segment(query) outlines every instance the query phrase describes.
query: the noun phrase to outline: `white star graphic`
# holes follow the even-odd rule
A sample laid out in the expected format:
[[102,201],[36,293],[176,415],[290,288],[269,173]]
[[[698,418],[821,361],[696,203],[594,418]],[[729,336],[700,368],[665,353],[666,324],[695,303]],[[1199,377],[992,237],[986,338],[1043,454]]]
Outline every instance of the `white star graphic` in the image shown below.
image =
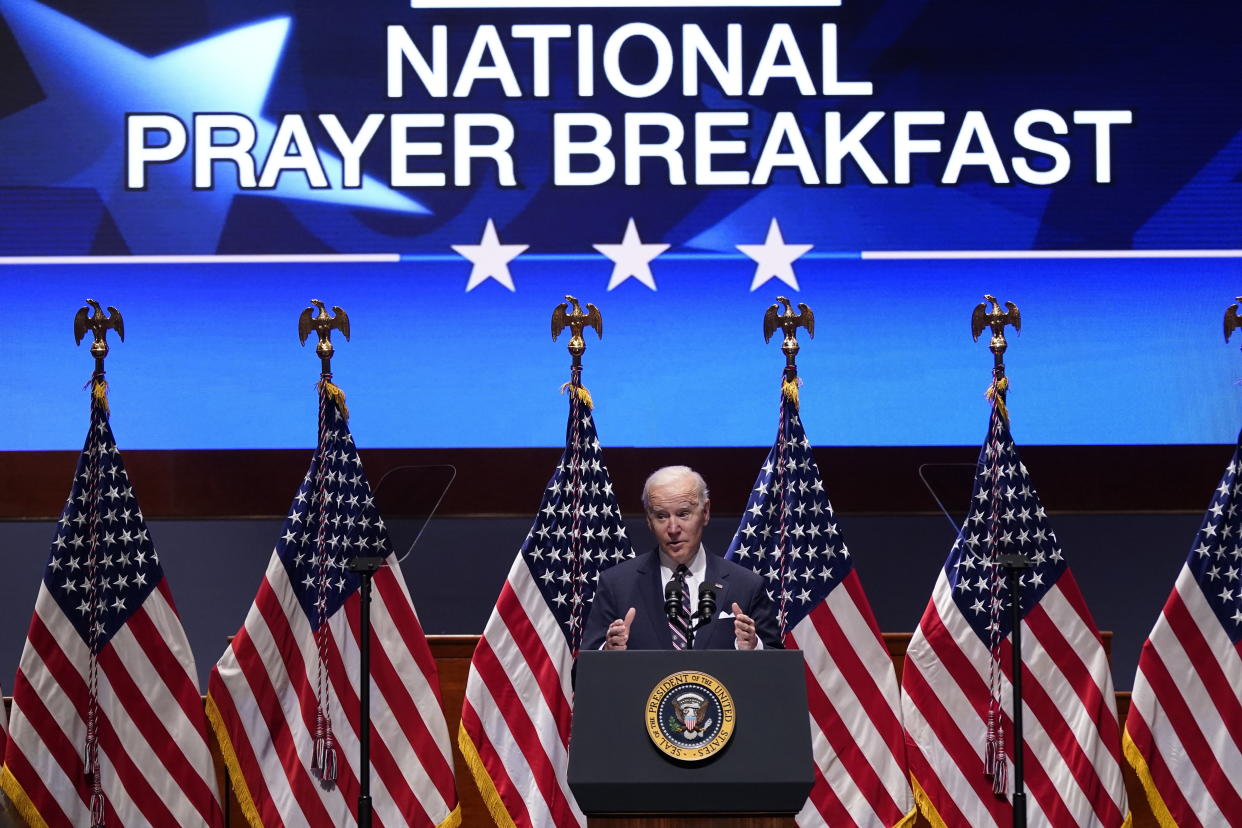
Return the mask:
[[753,291],[773,278],[779,279],[795,290],[800,290],[792,266],[794,261],[813,248],[812,244],[789,244],[785,243],[776,218],[772,218],[764,244],[735,245],[738,249],[757,263],[750,290]]
[[453,249],[473,264],[465,291],[469,292],[489,278],[494,279],[511,291],[516,290],[507,264],[527,249],[530,245],[518,244],[501,244],[496,232],[493,220],[489,218],[479,244],[462,244],[452,245]]
[[607,289],[609,292],[628,279],[633,278],[655,291],[657,287],[650,266],[651,261],[669,248],[670,244],[658,243],[642,243],[637,230],[635,220],[630,217],[622,242],[618,244],[593,244],[594,248],[615,263]]
[[132,253],[215,252],[236,194],[316,201],[417,214],[428,213],[425,207],[368,176],[362,176],[358,188],[344,188],[342,161],[324,150],[315,156],[332,187],[312,187],[307,175],[286,170],[271,187],[239,187],[236,178],[220,174],[208,190],[190,187],[194,153],[184,152],[174,161],[152,165],[143,189],[126,189],[125,147],[119,138],[126,113],[164,113],[189,124],[197,113],[235,113],[252,123],[256,155],[273,147],[279,124],[262,117],[291,25],[290,17],[278,17],[236,28],[148,57],[47,6],[25,0],[4,0],[4,15],[47,96],[20,114],[0,121],[0,146],[42,146],[62,135],[63,123],[73,123],[78,144],[72,150],[50,151],[4,166],[6,186],[29,185],[96,189]]

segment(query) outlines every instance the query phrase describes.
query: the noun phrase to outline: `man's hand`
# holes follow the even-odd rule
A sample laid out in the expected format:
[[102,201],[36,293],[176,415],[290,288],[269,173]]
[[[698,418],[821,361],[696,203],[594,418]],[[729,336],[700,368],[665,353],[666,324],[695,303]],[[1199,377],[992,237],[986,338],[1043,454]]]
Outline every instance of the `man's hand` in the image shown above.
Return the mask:
[[735,602],[731,606],[734,617],[734,625],[736,644],[736,648],[740,650],[752,650],[756,648],[758,640],[755,624],[752,618],[742,613],[740,606]]
[[635,608],[631,607],[623,619],[616,619],[607,628],[604,650],[626,650],[631,625],[636,613]]

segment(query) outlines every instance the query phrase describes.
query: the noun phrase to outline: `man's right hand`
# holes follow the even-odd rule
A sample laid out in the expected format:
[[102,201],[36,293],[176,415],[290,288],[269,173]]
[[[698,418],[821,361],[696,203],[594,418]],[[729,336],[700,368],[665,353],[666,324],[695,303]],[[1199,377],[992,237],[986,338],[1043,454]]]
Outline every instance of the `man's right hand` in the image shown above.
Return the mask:
[[627,612],[624,618],[614,620],[607,629],[604,647],[605,650],[626,650],[631,625],[636,613],[635,608],[631,607]]

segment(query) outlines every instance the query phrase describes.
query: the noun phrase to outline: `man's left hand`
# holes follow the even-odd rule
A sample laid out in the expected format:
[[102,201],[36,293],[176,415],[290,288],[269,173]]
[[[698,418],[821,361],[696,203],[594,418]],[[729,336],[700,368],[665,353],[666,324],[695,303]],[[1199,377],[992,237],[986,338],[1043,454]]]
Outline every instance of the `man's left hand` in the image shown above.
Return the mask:
[[740,607],[735,601],[732,605],[732,611],[734,615],[734,625],[736,644],[736,648],[740,650],[752,650],[756,648],[758,640],[755,623],[753,619],[742,612]]

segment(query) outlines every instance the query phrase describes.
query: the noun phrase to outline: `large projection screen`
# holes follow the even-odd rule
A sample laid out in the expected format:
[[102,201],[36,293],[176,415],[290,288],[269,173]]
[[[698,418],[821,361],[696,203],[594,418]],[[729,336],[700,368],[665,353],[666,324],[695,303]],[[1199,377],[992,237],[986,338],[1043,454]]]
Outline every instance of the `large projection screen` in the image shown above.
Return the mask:
[[1015,436],[1026,445],[1229,443],[1238,429],[1238,343],[1224,344],[1220,318],[1242,288],[1242,8],[1235,4],[918,2],[911,0],[780,3],[476,2],[167,0],[118,4],[0,0],[0,286],[5,302],[1,388],[10,405],[0,450],[72,449],[80,444],[90,357],[73,343],[72,316],[91,297],[124,313],[126,342],[110,336],[109,381],[127,449],[285,448],[311,445],[318,360],[297,342],[296,317],[312,297],[347,309],[353,339],[336,338],[335,379],[348,391],[357,438],[372,447],[531,447],[560,443],[569,355],[548,337],[551,311],[568,293],[602,309],[605,337],[589,335],[585,374],[609,446],[760,446],[772,437],[783,356],[762,338],[762,314],[781,295],[815,310],[815,339],[801,335],[802,411],[817,444],[853,446],[969,445],[983,436],[991,355],[970,337],[969,313],[987,292],[1021,307],[1024,325],[1007,352]]

